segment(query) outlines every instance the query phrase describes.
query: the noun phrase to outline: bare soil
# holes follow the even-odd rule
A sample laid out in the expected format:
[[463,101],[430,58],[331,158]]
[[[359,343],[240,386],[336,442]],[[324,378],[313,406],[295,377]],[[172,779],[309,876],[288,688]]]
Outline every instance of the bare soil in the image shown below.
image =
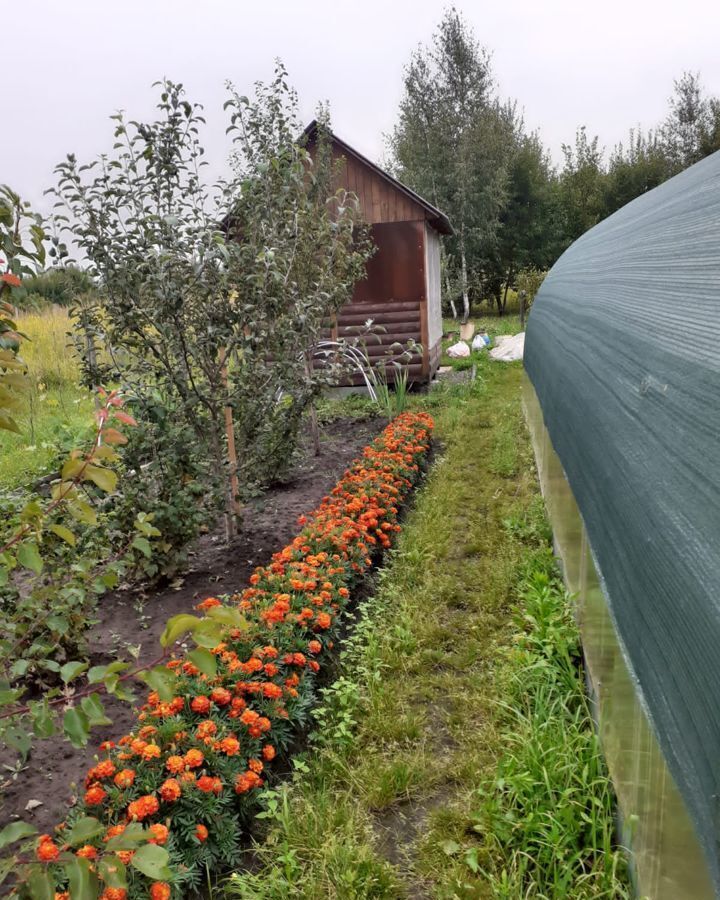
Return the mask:
[[[151,662],[160,652],[159,637],[168,618],[183,612],[192,612],[198,600],[244,588],[254,568],[267,562],[273,554],[284,547],[298,531],[297,517],[311,512],[342,475],[348,464],[377,434],[385,422],[377,418],[362,420],[343,418],[323,427],[321,454],[315,457],[307,440],[286,484],[272,489],[246,505],[242,532],[230,545],[225,542],[221,528],[200,538],[191,548],[186,570],[168,585],[155,591],[139,586],[109,594],[102,599],[90,637],[91,665],[103,665],[119,658],[128,659],[127,646],[139,647],[139,664]],[[0,828],[19,817],[48,832],[63,819],[95,757],[99,743],[126,733],[134,725],[134,708],[111,697],[102,698],[112,725],[93,729],[89,746],[79,751],[59,736],[37,742],[22,770],[13,776],[5,767],[0,813]],[[2,753],[0,764],[6,764],[10,759]]]

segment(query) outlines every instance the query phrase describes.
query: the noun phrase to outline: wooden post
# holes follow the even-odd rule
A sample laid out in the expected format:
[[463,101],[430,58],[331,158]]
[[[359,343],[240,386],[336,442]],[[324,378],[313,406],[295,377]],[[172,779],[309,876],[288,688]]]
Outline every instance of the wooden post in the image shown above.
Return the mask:
[[[241,506],[238,500],[239,488],[239,481],[237,471],[237,457],[234,434],[233,413],[230,405],[225,405],[224,410],[228,462],[229,466],[229,493],[226,517],[226,528],[228,540],[232,539],[237,534],[237,526],[236,521],[241,512]],[[222,381],[227,394],[229,381],[226,360],[226,348],[221,348],[220,352],[221,374]]]

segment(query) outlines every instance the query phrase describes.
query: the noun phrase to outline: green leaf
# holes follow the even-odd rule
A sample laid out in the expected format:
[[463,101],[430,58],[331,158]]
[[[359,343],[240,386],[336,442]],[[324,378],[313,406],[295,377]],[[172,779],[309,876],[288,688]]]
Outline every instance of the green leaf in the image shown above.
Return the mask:
[[16,660],[10,668],[10,674],[12,678],[21,678],[26,674],[31,662],[30,660],[21,658]]
[[110,493],[116,489],[118,477],[114,471],[103,467],[92,465],[88,465],[85,470],[84,474],[86,478],[93,481],[100,489],[106,493]]
[[53,880],[46,868],[34,866],[28,880],[29,893],[32,900],[54,900],[55,893]]
[[76,537],[70,529],[65,526],[58,524],[51,524],[48,529],[70,545],[74,547],[77,541]]
[[69,481],[73,480],[82,472],[85,465],[85,461],[79,458],[73,458],[71,457],[66,460],[61,470],[61,477],[63,481]]
[[132,866],[148,877],[155,880],[164,880],[172,877],[172,872],[168,866],[169,855],[168,851],[157,845],[148,844],[139,848],[134,855],[131,862]]
[[452,840],[444,840],[440,845],[443,851],[446,855],[451,856],[456,855],[462,849],[460,845],[456,842]]
[[1,849],[15,842],[24,838],[29,837],[37,833],[38,829],[30,824],[22,821],[18,821],[5,826],[0,833],[0,849]]
[[19,564],[25,568],[29,569],[39,575],[43,569],[43,562],[40,556],[37,544],[33,541],[23,542],[19,547],[17,555]]
[[58,615],[48,617],[47,624],[51,631],[58,633],[60,635],[64,635],[68,632],[69,626],[69,622],[64,616]]
[[54,718],[47,704],[47,701],[30,703],[30,709],[32,720],[32,726],[34,735],[40,738],[46,738],[52,736],[56,730]]
[[139,550],[148,559],[152,554],[151,546],[147,538],[140,536],[136,536],[132,542],[131,547]]
[[[99,864],[99,874],[106,886],[110,888],[127,888],[126,867],[118,857],[105,855]],[[116,848],[119,849],[131,849],[135,846],[134,844],[126,848]]]
[[211,627],[204,627],[195,631],[193,635],[193,639],[198,646],[212,649],[220,643],[226,630],[218,623]]
[[189,614],[180,614],[170,618],[167,622],[164,630],[160,638],[160,643],[164,647],[174,644],[178,638],[188,632],[192,633],[202,621],[200,618]]
[[150,834],[144,829],[140,823],[134,822],[127,825],[123,833],[110,839],[106,844],[106,849],[110,854],[120,850],[130,850],[134,849],[149,838]]
[[88,669],[88,663],[77,661],[72,661],[63,665],[60,670],[60,675],[64,683],[68,683]]
[[86,714],[80,709],[76,707],[72,707],[65,712],[63,723],[64,732],[72,744],[77,748],[84,747],[87,743],[89,735],[89,723]]
[[76,858],[64,864],[65,873],[68,879],[70,897],[74,900],[95,900],[98,896],[98,885],[97,878],[92,869],[89,860],[82,858]]
[[79,819],[74,823],[70,831],[64,838],[67,843],[73,846],[85,844],[104,833],[105,827],[97,818],[87,816]]
[[87,716],[90,727],[112,724],[112,720],[107,717],[102,703],[98,694],[92,694],[81,699],[81,708]]
[[71,515],[78,521],[85,524],[93,525],[97,525],[97,513],[89,503],[79,500],[75,500],[67,503],[67,508]]
[[157,692],[161,700],[168,701],[174,696],[174,689],[177,676],[172,670],[160,666],[137,676],[143,681],[153,690]]
[[207,616],[212,619],[235,628],[242,629],[246,629],[248,626],[247,622],[238,609],[230,606],[216,606],[210,608],[207,612]]
[[213,677],[217,674],[217,658],[209,650],[197,648],[189,653],[188,657],[193,664],[204,674]]

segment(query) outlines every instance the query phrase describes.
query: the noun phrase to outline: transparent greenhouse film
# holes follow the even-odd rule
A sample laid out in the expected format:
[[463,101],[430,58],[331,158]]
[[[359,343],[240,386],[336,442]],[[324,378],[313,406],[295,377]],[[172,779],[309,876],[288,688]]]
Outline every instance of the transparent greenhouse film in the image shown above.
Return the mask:
[[617,793],[623,845],[630,847],[639,897],[651,900],[711,900],[716,897],[705,856],[675,782],[671,776],[629,670],[607,604],[578,506],[546,429],[541,408],[532,384],[526,375],[523,390],[524,407],[535,451],[540,483],[554,535],[556,553],[561,561],[567,586],[576,599],[576,613],[582,637],[587,674],[603,751]]

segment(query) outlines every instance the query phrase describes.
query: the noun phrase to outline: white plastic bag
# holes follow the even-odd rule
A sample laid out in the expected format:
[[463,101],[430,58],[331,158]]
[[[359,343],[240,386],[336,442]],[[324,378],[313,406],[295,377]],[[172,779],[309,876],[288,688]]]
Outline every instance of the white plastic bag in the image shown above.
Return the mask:
[[470,347],[463,341],[459,341],[447,349],[447,355],[452,358],[464,358],[470,356]]
[[499,336],[495,341],[496,346],[491,350],[489,354],[492,359],[499,361],[511,361],[522,360],[524,349],[524,342],[525,332],[512,336]]
[[482,333],[478,333],[472,340],[472,351],[479,351],[484,350],[489,343],[489,339],[487,335]]

